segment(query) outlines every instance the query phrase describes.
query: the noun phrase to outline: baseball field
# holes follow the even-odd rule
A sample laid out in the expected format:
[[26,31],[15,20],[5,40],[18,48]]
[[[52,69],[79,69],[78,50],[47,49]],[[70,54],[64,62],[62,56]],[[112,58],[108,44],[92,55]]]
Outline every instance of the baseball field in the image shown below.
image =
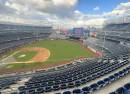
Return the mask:
[[83,57],[92,57],[95,55],[91,51],[81,45],[80,43],[72,41],[66,40],[43,40],[41,41],[32,43],[32,44],[27,45],[20,49],[14,52],[11,56],[13,59],[10,63],[6,65],[6,69],[9,70],[18,70],[29,69],[42,68],[46,68],[55,66],[67,63],[72,60],[77,59]]

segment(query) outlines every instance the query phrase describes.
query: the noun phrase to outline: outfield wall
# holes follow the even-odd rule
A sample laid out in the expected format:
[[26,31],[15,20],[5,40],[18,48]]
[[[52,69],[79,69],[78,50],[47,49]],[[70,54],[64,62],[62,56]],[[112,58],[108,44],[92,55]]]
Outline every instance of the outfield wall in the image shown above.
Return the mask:
[[91,50],[91,51],[95,53],[95,55],[99,57],[103,56],[103,53],[102,52],[95,49],[89,46],[86,47]]
[[96,52],[97,51],[89,46],[87,48],[94,52],[95,54]]

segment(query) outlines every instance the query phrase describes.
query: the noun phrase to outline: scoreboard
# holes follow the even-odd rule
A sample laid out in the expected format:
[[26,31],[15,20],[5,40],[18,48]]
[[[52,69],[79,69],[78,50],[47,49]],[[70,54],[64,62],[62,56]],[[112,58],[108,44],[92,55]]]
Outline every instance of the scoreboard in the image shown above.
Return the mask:
[[83,35],[84,33],[84,28],[73,28],[73,29],[72,33],[75,34],[79,34]]

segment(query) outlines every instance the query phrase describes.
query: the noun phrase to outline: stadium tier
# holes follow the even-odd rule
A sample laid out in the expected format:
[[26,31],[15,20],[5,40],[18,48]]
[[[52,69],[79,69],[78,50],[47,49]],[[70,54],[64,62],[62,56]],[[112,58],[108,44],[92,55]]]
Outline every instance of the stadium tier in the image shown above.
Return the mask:
[[104,31],[102,32],[103,31],[99,32],[98,31],[97,36],[98,38],[102,38],[103,39],[105,35],[105,39],[115,42],[120,43],[120,42],[124,42],[129,43],[130,42],[130,38],[129,35],[130,37],[130,32],[126,31],[128,32],[120,31],[121,32],[115,31]]
[[[47,47],[51,46],[50,50],[58,48],[58,54],[64,55],[62,56],[68,55],[67,51],[65,50],[67,52],[60,53],[65,49],[63,48],[59,48],[55,42],[60,42],[61,47],[63,46],[67,48],[67,49],[72,47],[69,46],[65,44],[67,43],[72,44],[80,47],[75,49],[77,50],[72,49],[74,52],[77,51],[85,46],[86,47],[92,48],[103,53],[103,56],[99,57],[87,58],[88,57],[83,58],[79,58],[75,60],[71,60],[70,63],[66,63],[63,65],[51,67],[46,70],[34,70],[30,72],[17,73],[9,75],[5,75],[2,77],[0,77],[0,94],[129,94],[130,90],[129,85],[130,80],[128,80],[130,75],[130,49],[128,45],[125,44],[129,44],[129,40],[130,32],[126,31],[128,32],[120,31],[118,32],[115,25],[110,25],[106,27],[104,28],[106,28],[110,27],[116,31],[106,30],[95,33],[97,33],[96,37],[87,37],[89,38],[83,40],[83,45],[81,41],[80,39],[79,41],[72,39],[74,40],[55,40],[51,39],[47,41],[43,42],[44,43],[50,42],[49,43],[51,44],[44,46]],[[17,47],[22,45],[27,44],[35,40],[46,39],[48,39],[51,34],[51,32],[45,32],[43,27],[43,31],[41,30],[37,33],[31,32],[30,28],[38,30],[38,28],[42,28],[41,27],[37,27],[23,26],[23,32],[19,31],[20,32],[1,32],[0,35],[0,43],[3,45],[0,45],[1,50],[1,53],[8,50],[8,49],[17,48]],[[128,24],[124,24],[119,26],[123,26],[127,29],[129,28]],[[46,45],[41,42],[36,46],[40,45],[41,48],[43,45]],[[50,56],[56,55],[55,53],[51,54],[52,53],[48,52]],[[57,35],[56,32],[53,32],[53,37]],[[48,31],[52,31],[52,28],[49,28]],[[53,59],[51,59],[48,63],[50,64]],[[17,26],[17,30],[22,27]],[[82,45],[77,45],[78,41]],[[15,25],[14,27],[9,29],[14,30]],[[56,56],[59,60],[60,58],[61,57]],[[24,63],[23,68],[27,65],[25,64]],[[124,84],[123,79],[126,79]],[[21,55],[25,57],[25,54]],[[6,27],[5,25],[4,28]],[[39,50],[42,51],[41,49]],[[122,87],[120,86],[123,85]],[[128,92],[126,93],[123,92]]]
[[9,32],[13,31],[11,32],[17,31],[15,32],[19,32],[23,31],[21,32],[26,31],[30,32],[35,31],[42,31],[42,33],[44,29],[44,32],[50,32],[52,28],[51,26],[38,26],[26,25],[22,25],[8,24],[0,24],[0,31],[3,32],[9,31]]
[[[18,86],[17,85],[18,90],[14,91],[13,90],[9,91],[8,92],[3,90],[2,93],[8,93],[13,92],[10,94],[41,94],[51,92],[53,93],[54,92],[57,94],[62,94],[60,93],[67,94],[86,94],[94,92],[97,90],[102,88],[121,78],[130,73],[130,68],[128,59],[128,55],[123,55],[116,58],[111,58],[107,59],[107,58],[102,59],[86,60],[81,62],[83,63],[78,63],[67,66],[67,65],[62,69],[52,70],[54,71],[38,72],[34,74],[31,74],[31,76],[28,75],[24,76],[24,80],[26,78],[30,78],[23,84],[18,84]],[[129,66],[124,69],[112,75],[109,75],[109,77],[105,78],[102,80],[97,80],[97,82],[89,85],[89,83],[96,79],[98,79],[104,76],[105,75],[109,74],[116,70],[121,68],[126,65]],[[7,83],[2,85],[1,88],[1,90],[10,85],[12,85],[3,81],[1,82],[3,83]],[[10,79],[14,79],[14,77],[10,77],[9,81],[8,78],[6,81],[10,82]],[[14,81],[11,81],[13,85],[14,83],[15,85]],[[23,78],[18,75],[16,76],[21,78]],[[18,83],[18,80],[16,80],[17,82]],[[114,62],[111,62],[112,61]],[[69,90],[70,89],[72,90]]]
[[[130,83],[125,84],[123,87],[118,88],[116,91],[109,93],[110,94],[129,94],[130,93],[129,89],[130,91]],[[127,68],[126,71],[129,71]]]
[[112,41],[105,40],[105,43],[103,39],[93,38],[88,38],[85,42],[85,44],[90,46],[91,47],[100,51],[102,51],[103,49],[103,51],[106,56],[115,56],[121,54],[129,53],[130,51],[130,49],[127,47],[116,42]]
[[12,49],[16,49],[14,48],[19,47],[32,42],[37,40],[44,39],[48,38],[51,34],[52,30],[52,27],[44,27],[40,26],[42,27],[36,26],[30,26],[18,25],[0,24],[0,54],[4,53]]
[[129,31],[130,29],[130,23],[120,23],[116,24],[109,24],[104,27],[104,29],[111,31]]

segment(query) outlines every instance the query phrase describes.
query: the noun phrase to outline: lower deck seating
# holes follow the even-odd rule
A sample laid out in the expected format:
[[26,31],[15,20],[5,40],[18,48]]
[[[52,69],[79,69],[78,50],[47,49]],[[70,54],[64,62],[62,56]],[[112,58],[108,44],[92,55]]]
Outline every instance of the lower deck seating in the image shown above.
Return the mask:
[[[34,76],[27,82],[26,82],[24,86],[20,86],[19,89],[18,87],[19,91],[15,93],[20,94],[37,94],[51,92],[59,90],[62,90],[72,88],[78,87],[91,81],[107,74],[129,63],[127,59],[128,58],[122,58],[122,61],[121,61],[117,58],[111,58],[107,59],[104,59],[99,62],[100,61],[95,60],[91,61],[86,61],[90,63],[87,63],[85,62],[79,66],[73,65],[73,67],[69,68],[65,68],[67,69],[61,72],[60,71],[55,73],[55,72],[52,73],[42,74],[38,76]],[[103,81],[98,82],[98,84],[102,84],[99,86],[105,86],[105,85],[108,80],[108,77],[107,79],[103,79],[105,80]],[[98,85],[96,84],[94,84],[89,87],[93,88],[89,91],[93,91],[96,90]],[[83,90],[76,90],[70,92],[83,92],[84,89],[84,93],[86,89],[85,87]],[[115,80],[115,77],[114,79],[112,75],[109,79],[113,80],[111,79]],[[111,62],[112,59],[115,62]],[[65,93],[63,94],[67,94],[69,93]],[[76,94],[78,93],[73,93]],[[68,90],[67,92],[69,92]]]
[[4,89],[9,88],[9,86],[16,83],[19,79],[20,78],[10,78],[12,79],[8,78],[4,78],[6,79],[0,79],[0,90]]
[[109,93],[110,94],[130,94],[130,83],[125,84],[123,87],[118,88],[116,91]]
[[30,43],[37,40],[46,39],[50,36],[51,32],[46,33],[44,32],[40,33],[40,31],[38,34],[34,34],[34,32],[12,32],[14,33],[10,32],[6,33],[8,32],[4,33],[0,33],[0,54],[2,54],[8,52],[8,51],[16,48],[20,46],[22,46],[26,44]]
[[[64,94],[88,94],[100,89],[103,87],[108,86],[106,85],[110,84],[115,81],[123,77],[128,74],[130,74],[130,66],[112,75],[107,78],[104,78],[104,79],[90,85],[91,86],[86,86],[81,89],[75,89],[71,91],[66,91],[62,93]],[[125,87],[122,87],[118,89],[114,92],[109,93],[112,94],[129,94],[130,92],[130,83],[127,84],[123,86]]]
[[88,45],[96,50],[100,51],[105,50],[102,52],[107,52],[106,55],[107,56],[112,56],[110,57],[114,56],[113,57],[120,54],[126,54],[130,52],[130,48],[127,47],[118,43],[113,42],[106,40],[105,41],[101,39],[92,38],[88,38],[85,42],[86,45]]

